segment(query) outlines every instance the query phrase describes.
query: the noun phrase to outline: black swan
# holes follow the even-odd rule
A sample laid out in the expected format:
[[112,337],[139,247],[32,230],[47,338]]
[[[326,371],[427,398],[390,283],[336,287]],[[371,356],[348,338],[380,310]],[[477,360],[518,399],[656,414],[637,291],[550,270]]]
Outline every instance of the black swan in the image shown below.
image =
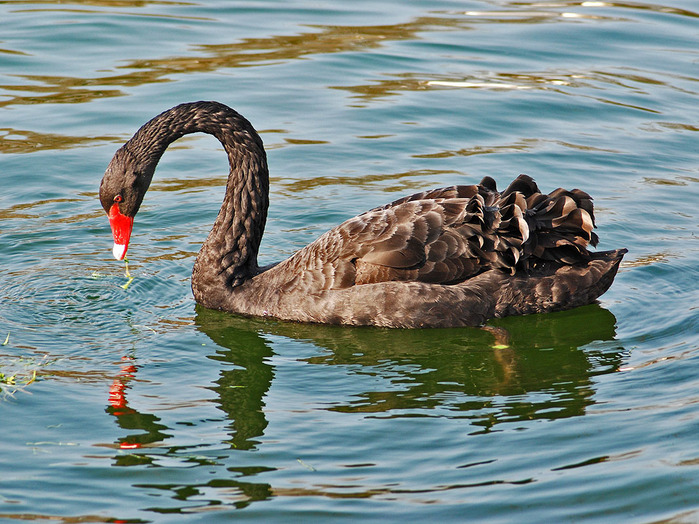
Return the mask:
[[500,194],[493,179],[487,176],[477,185],[452,186],[410,195],[345,221],[284,261],[264,267],[258,266],[257,257],[267,217],[269,180],[266,156],[261,138],[249,122],[234,110],[218,102],[183,103],[162,113],[143,125],[114,155],[100,184],[100,198],[113,230],[115,259],[124,259],[134,220],[160,159],[169,144],[187,134],[201,131],[215,136],[224,146],[231,166],[223,203],[212,229],[195,260],[191,283],[195,300],[206,307],[251,316],[266,316],[291,321],[404,328],[427,327],[477,326],[494,317],[556,311],[589,304],[610,288],[626,249],[592,253],[586,247],[597,245],[591,196],[580,190],[559,189],[543,195],[530,177],[521,174]]

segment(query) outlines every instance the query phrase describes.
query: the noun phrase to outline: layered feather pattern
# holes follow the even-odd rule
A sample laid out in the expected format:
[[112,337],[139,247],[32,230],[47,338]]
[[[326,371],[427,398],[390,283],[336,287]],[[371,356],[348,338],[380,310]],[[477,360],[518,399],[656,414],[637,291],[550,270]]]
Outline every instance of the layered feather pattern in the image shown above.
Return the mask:
[[394,281],[415,281],[427,283],[456,284],[491,269],[500,269],[510,274],[520,270],[528,271],[549,260],[568,265],[586,262],[591,257],[586,247],[597,245],[592,200],[587,193],[577,189],[571,191],[557,189],[548,194],[541,193],[533,179],[521,174],[503,193],[498,192],[494,180],[488,176],[478,185],[452,186],[418,193],[368,211],[339,225],[286,261],[297,268],[297,273],[310,272],[306,277],[287,284],[294,288],[307,279],[323,282],[322,289],[341,289],[356,285]]

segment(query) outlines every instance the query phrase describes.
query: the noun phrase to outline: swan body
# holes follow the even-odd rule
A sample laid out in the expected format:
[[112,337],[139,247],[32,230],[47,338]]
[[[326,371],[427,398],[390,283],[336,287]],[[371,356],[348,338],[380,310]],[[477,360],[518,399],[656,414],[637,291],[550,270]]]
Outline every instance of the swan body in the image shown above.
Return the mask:
[[267,162],[261,138],[247,120],[231,108],[216,102],[185,103],[165,111],[145,124],[113,156],[100,185],[100,199],[112,225],[115,258],[124,259],[134,219],[150,183],[157,164],[169,144],[188,133],[201,132],[212,134],[221,142],[229,158],[230,172],[222,207],[194,265],[191,284],[195,300],[206,307],[250,316],[267,316],[289,321],[410,328],[479,325],[490,318],[562,310],[591,303],[610,287],[626,249],[592,253],[586,247],[597,245],[592,200],[584,191],[559,189],[543,195],[530,177],[521,174],[504,192],[498,192],[494,180],[487,177],[478,185],[450,186],[405,197],[347,220],[283,261],[266,267],[258,267],[257,256],[267,216],[269,184]]

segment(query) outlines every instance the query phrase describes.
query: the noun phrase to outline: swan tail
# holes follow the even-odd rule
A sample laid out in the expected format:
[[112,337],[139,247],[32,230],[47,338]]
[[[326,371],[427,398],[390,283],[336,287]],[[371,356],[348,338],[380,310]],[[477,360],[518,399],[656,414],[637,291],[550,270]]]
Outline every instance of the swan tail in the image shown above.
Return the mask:
[[[591,255],[587,246],[596,246],[599,238],[594,231],[595,225],[594,209],[591,196],[579,189],[567,190],[559,188],[548,194],[541,193],[534,180],[526,175],[520,175],[500,194],[496,205],[500,208],[501,220],[498,231],[498,236],[505,252],[519,251],[515,264],[524,269],[528,269],[543,261],[551,261],[566,265],[570,265],[589,262]],[[513,262],[511,256],[507,262]]]
[[615,278],[626,249],[619,249],[610,251],[590,253],[587,262],[574,265],[561,265],[554,262],[541,263],[528,274],[519,274],[503,280],[497,298],[495,316],[499,317],[558,311],[565,310],[593,303],[600,296],[608,290]]

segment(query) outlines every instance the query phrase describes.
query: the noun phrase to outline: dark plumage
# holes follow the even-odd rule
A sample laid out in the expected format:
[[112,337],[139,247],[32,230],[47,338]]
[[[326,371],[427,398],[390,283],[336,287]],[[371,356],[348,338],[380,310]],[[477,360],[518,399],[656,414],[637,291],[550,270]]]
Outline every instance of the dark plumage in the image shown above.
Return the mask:
[[597,245],[592,200],[584,191],[559,189],[543,195],[530,177],[521,175],[501,194],[489,176],[478,185],[453,186],[415,194],[363,213],[340,224],[282,262],[261,269],[256,260],[266,220],[269,184],[266,156],[261,139],[250,123],[231,108],[216,102],[197,102],[178,105],[147,122],[114,156],[101,182],[100,199],[114,230],[116,258],[125,257],[131,225],[151,181],[157,163],[169,144],[186,134],[200,131],[216,136],[229,156],[230,170],[225,196],[217,219],[195,262],[191,283],[195,299],[204,306],[247,315],[266,316],[293,321],[395,327],[425,327],[478,325],[492,317],[555,311],[591,303],[610,287],[626,249],[591,254],[586,247]]

